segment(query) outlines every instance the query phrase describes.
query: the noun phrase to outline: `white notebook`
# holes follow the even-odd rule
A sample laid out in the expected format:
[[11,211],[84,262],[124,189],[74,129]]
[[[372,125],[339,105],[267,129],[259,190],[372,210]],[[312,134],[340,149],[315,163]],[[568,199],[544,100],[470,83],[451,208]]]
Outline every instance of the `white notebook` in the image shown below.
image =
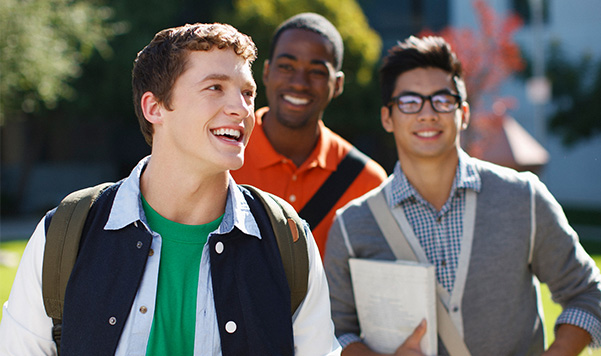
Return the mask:
[[422,352],[426,355],[437,355],[436,284],[435,270],[433,265],[409,261],[390,261],[361,259],[351,258],[349,262],[357,311],[363,340],[372,350],[382,353],[393,353],[414,330],[424,318],[427,322],[427,331],[421,342]]

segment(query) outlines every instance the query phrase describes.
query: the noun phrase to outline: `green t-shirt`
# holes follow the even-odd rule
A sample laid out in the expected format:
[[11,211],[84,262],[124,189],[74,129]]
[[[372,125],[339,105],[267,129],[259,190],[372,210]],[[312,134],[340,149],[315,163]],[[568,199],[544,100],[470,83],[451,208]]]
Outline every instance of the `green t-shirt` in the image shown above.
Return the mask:
[[162,242],[155,309],[146,355],[193,355],[196,317],[197,292],[200,262],[203,248],[209,233],[215,230],[221,222],[223,216],[210,223],[202,225],[185,225],[168,220],[160,215],[142,198],[144,211],[150,228],[161,235]]

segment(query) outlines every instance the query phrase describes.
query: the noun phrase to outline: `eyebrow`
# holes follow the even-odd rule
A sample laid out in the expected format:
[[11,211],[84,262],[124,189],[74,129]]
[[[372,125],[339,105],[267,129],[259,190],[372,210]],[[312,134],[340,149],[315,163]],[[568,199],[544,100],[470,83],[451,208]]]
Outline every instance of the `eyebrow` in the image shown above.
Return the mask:
[[[197,83],[200,84],[204,82],[213,80],[222,81],[232,81],[232,77],[230,75],[218,73],[212,73],[214,74],[209,74]],[[247,81],[247,83],[246,84],[250,86],[254,90],[258,89],[256,84],[253,79],[253,81]]]
[[[442,94],[447,94],[458,95],[458,93],[453,92],[451,89],[446,88],[438,90],[424,96]],[[418,95],[423,96],[425,95],[418,92],[410,91],[403,91],[398,95],[396,96],[405,95]]]
[[[276,59],[284,58],[292,60],[298,60],[298,58],[290,54],[284,53],[279,55],[274,59],[278,60]],[[313,64],[318,64],[327,67],[328,60],[314,59],[310,61],[312,65]],[[332,66],[334,66],[333,63]]]
[[209,74],[202,79],[201,82],[203,82],[209,80],[229,81],[231,80],[231,76],[227,75],[228,74],[212,73],[214,74]]

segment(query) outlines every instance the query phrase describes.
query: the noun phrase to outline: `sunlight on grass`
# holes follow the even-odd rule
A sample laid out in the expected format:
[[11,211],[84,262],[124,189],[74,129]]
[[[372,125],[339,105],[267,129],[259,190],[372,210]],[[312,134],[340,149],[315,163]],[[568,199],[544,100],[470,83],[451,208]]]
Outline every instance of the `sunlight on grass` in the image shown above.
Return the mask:
[[[0,306],[2,306],[9,296],[11,287],[15,276],[20,258],[26,245],[26,241],[12,241],[10,242],[2,242],[0,245]],[[2,315],[2,308],[0,308],[0,319]]]

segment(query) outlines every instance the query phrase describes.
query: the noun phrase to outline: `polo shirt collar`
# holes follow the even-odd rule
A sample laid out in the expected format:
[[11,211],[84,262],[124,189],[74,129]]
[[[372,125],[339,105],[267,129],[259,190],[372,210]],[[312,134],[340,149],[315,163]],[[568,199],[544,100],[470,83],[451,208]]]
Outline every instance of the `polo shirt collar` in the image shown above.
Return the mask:
[[[256,118],[256,124],[251,137],[254,148],[251,152],[261,152],[262,156],[261,160],[257,164],[259,168],[264,168],[273,165],[279,164],[284,160],[289,159],[276,151],[271,144],[264,133],[262,120],[265,114],[269,111],[269,107],[264,107],[257,110],[255,114]],[[309,168],[317,166],[323,169],[334,171],[337,167],[338,162],[336,154],[330,148],[333,132],[326,127],[322,120],[318,121],[319,138],[315,147],[302,166],[309,165]]]

